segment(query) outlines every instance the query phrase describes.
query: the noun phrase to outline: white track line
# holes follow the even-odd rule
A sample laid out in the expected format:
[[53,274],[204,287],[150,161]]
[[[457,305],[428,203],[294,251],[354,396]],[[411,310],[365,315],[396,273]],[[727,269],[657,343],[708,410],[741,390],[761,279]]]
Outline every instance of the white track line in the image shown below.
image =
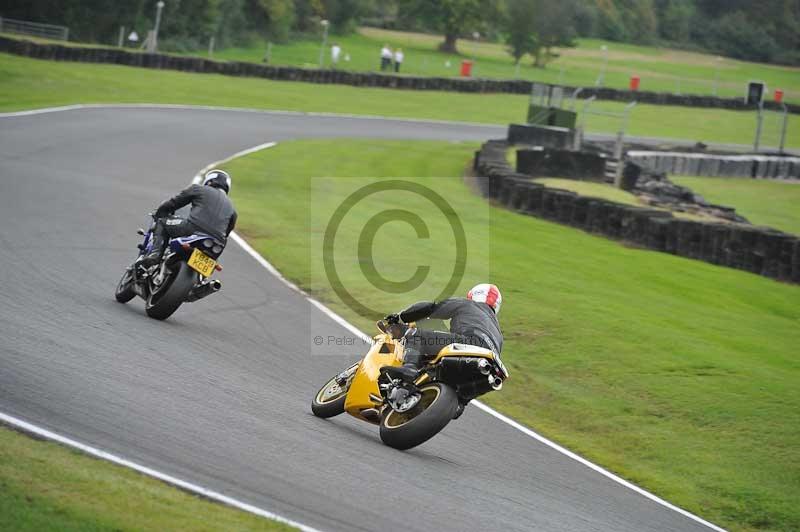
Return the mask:
[[[726,532],[724,529],[664,500],[659,497],[576,454],[493,409],[484,403],[475,400],[471,401],[476,407],[534,439],[601,474],[613,481],[665,507],[675,511],[688,518],[719,532]],[[311,297],[295,284],[289,281],[270,263],[237,234],[232,233],[230,237],[261,265],[291,289],[297,292],[327,316],[367,343],[372,338],[361,331],[355,326],[320,302]],[[277,145],[277,143],[267,143],[238,153],[219,162],[210,164],[207,169],[231,160],[239,156]]]
[[[64,437],[16,418],[0,413],[0,420],[38,435],[84,451],[93,455],[131,468],[164,481],[252,513],[286,523],[308,532],[316,532],[313,528],[301,524],[248,504],[176,478]],[[726,530],[666,501],[568,450],[477,400],[471,402],[478,408],[534,439],[601,474],[613,481],[640,494],[654,502],[679,513],[690,519],[719,532],[726,532]],[[369,342],[371,338],[345,319],[337,314],[320,302],[314,299],[293,283],[288,280],[270,263],[250,246],[247,242],[234,232],[229,236],[247,253],[269,272],[291,289],[302,295],[309,302],[330,318],[364,341]],[[224,159],[209,164],[195,176],[194,180],[205,171],[241,156],[276,146],[276,142],[267,142],[236,153]],[[104,107],[115,108],[131,106],[84,106],[80,105],[21,112],[24,114],[10,113],[0,114],[0,118],[11,116],[18,116],[92,107]],[[190,106],[168,106],[180,108],[197,108]]]
[[0,118],[10,118],[85,109],[169,109],[218,111],[289,116],[303,116],[333,118],[347,118],[371,120],[393,121],[411,123],[426,123],[488,128],[499,128],[504,126],[497,124],[429,119],[420,119],[375,115],[364,115],[343,113],[311,112],[229,107],[176,104],[138,103],[130,104],[79,104],[14,112],[0,113]]
[[116,455],[79,442],[9,415],[0,413],[0,423],[4,423],[25,432],[57,442],[79,450],[91,455],[137,471],[141,473],[196,494],[256,515],[274,520],[297,528],[304,532],[321,532],[316,529],[230,497],[204,487],[196,485],[120,457]]

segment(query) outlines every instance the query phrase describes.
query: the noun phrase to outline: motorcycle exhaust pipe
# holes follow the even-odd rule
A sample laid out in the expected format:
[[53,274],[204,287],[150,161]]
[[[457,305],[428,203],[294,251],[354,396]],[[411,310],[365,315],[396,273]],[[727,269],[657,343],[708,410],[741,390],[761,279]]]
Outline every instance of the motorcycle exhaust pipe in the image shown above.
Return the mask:
[[503,382],[501,378],[492,375],[488,375],[488,380],[489,384],[493,390],[497,391],[501,389],[503,384]]
[[213,279],[205,282],[192,289],[186,300],[188,302],[193,302],[208,296],[219,291],[222,285],[219,280]]
[[487,375],[487,377],[490,373],[491,369],[490,363],[485,359],[479,359],[479,360],[477,364],[478,369],[483,375]]

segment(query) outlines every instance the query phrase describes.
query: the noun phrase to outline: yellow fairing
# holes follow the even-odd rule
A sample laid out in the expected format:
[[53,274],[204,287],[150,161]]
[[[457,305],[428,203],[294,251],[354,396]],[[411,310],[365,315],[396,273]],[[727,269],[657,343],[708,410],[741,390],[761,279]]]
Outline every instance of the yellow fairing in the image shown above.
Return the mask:
[[491,350],[476,346],[465,344],[450,344],[441,350],[431,363],[434,364],[438,363],[442,358],[449,357],[468,357],[485,358],[489,360],[494,360],[495,356]]
[[374,338],[374,344],[361,363],[353,379],[345,401],[345,411],[354,416],[364,420],[361,411],[379,406],[370,397],[370,393],[380,397],[377,381],[380,374],[380,368],[384,366],[400,366],[402,362],[402,346],[387,335],[379,335]]

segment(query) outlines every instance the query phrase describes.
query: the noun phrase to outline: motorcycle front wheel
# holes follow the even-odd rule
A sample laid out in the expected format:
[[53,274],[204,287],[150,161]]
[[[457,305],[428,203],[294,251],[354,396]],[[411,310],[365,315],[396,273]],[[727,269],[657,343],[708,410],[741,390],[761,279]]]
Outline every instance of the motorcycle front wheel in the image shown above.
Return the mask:
[[184,301],[195,284],[197,279],[197,275],[185,262],[181,262],[178,268],[166,279],[162,283],[157,289],[152,291],[147,299],[145,309],[148,316],[158,320],[164,320],[171,316],[180,306]]
[[417,404],[406,412],[397,412],[386,406],[382,412],[380,424],[380,437],[385,444],[397,449],[406,450],[421,444],[440,432],[452,419],[458,407],[458,399],[456,391],[451,387],[445,384],[437,382],[423,385],[418,389],[422,396]]
[[115,297],[118,302],[122,303],[126,303],[135,297],[136,294],[133,288],[133,274],[131,268],[127,268],[123,274],[115,290]]
[[339,385],[337,381],[338,375],[329,380],[318,392],[312,400],[311,408],[314,415],[321,418],[329,418],[343,413],[347,394],[354,374],[360,363],[356,363],[343,372],[347,374],[347,382],[343,385]]

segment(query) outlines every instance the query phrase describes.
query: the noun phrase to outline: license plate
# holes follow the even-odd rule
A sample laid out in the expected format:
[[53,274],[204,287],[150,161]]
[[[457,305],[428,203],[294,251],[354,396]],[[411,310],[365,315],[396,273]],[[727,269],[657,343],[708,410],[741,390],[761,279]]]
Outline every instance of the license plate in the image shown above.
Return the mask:
[[195,247],[188,261],[188,265],[193,269],[205,277],[210,277],[214,271],[216,265],[216,261]]

